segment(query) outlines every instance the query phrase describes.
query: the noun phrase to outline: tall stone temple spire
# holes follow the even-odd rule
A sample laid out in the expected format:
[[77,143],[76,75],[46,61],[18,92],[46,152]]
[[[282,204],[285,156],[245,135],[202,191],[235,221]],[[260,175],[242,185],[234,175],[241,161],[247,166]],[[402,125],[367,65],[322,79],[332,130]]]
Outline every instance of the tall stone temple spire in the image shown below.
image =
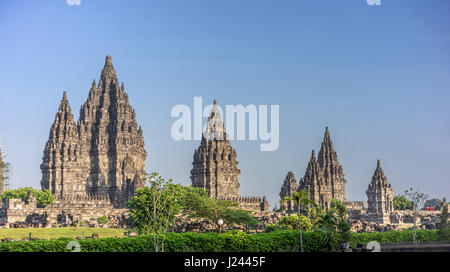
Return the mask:
[[[289,171],[284,181],[279,195],[281,199],[288,196],[292,196],[293,193],[297,191],[298,187],[298,184],[296,179],[293,173]],[[285,203],[284,204],[283,210],[288,211],[286,212],[291,213],[297,211],[297,207],[294,201],[293,202],[292,200]]]
[[208,122],[207,122],[205,131],[204,132],[203,137],[206,141],[211,140],[227,140],[227,137],[223,121],[218,108],[216,99],[215,101],[214,99],[213,108],[208,118]]
[[42,172],[42,176],[41,185],[43,189],[48,189],[56,196],[62,196],[72,194],[83,194],[85,190],[83,183],[79,182],[79,178],[82,173],[83,168],[82,166],[83,162],[80,158],[80,153],[81,149],[78,135],[78,131],[67,97],[65,90],[62,99],[55,117],[55,120],[49,132],[49,137],[44,150],[43,162],[40,167]]
[[325,182],[330,187],[331,191],[331,198],[337,199],[343,201],[341,202],[346,202],[345,193],[346,195],[345,187],[346,181],[343,173],[343,169],[338,160],[336,151],[334,150],[333,146],[327,126],[324,137],[318,156],[318,161],[322,171]]
[[218,199],[224,199],[239,202],[240,208],[252,211],[268,211],[269,205],[266,197],[259,197],[253,196],[251,197],[239,195],[239,180],[240,170],[238,167],[237,155],[235,150],[231,145],[224,126],[216,100],[214,100],[214,104],[208,119],[205,130],[202,135],[202,139],[200,145],[195,151],[193,157],[193,167],[191,171],[191,176],[192,186],[203,188],[209,191],[210,197]]
[[326,128],[323,141],[317,158],[317,160],[313,149],[304,177],[300,181],[299,190],[307,190],[310,194],[310,198],[318,204],[322,208],[329,208],[332,199],[338,199],[345,203],[346,202],[345,193],[346,195],[345,188],[346,181],[344,177],[343,170],[337,158],[337,154],[333,147],[333,145],[327,126]]
[[145,161],[147,153],[144,149],[144,141],[142,129],[137,125],[135,110],[131,107],[124,85],[120,86],[112,62],[111,56],[107,55],[97,88],[93,83],[87,100],[81,108],[78,125],[80,132],[80,139],[85,147],[83,151],[89,159],[91,167],[87,181],[87,191],[91,194],[109,195],[115,202],[126,202],[134,193],[135,189],[143,187],[145,183]]
[[385,175],[381,167],[380,160],[378,160],[376,169],[366,192],[368,199],[368,206],[367,213],[372,219],[372,220],[382,224],[390,223],[390,213],[394,211],[393,204],[393,198],[394,192]]
[[51,190],[55,195],[80,194],[106,197],[116,206],[123,206],[134,193],[136,189],[144,186],[145,180],[145,161],[147,154],[144,148],[143,130],[137,124],[135,111],[131,106],[124,85],[120,85],[110,56],[107,55],[98,85],[93,80],[87,101],[80,108],[80,118],[76,126],[65,93],[51,130],[49,140],[45,148],[43,162],[41,166],[43,177],[41,183],[43,188]]
[[300,182],[299,190],[306,190],[310,195],[310,199],[317,203],[321,208],[325,208],[329,206],[331,199],[331,189],[329,185],[324,178],[322,170],[319,163],[316,158],[314,150],[312,150],[310,159],[307,168],[303,177]]
[[191,179],[193,187],[200,187],[209,190],[210,196],[214,198],[225,199],[235,199],[239,198],[239,189],[240,185],[238,180],[240,173],[238,166],[236,151],[231,146],[228,138],[217,106],[217,102],[214,100],[213,108],[209,116],[205,131],[202,136],[201,144],[195,152],[193,158],[193,168],[191,171]]

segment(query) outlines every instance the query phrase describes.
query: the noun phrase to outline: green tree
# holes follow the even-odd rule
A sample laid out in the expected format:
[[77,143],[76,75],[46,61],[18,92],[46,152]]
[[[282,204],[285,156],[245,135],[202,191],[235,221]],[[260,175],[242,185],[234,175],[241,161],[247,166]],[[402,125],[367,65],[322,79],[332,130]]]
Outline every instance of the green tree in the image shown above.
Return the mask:
[[175,200],[177,207],[177,211],[180,211],[185,208],[187,204],[187,200],[190,196],[195,195],[199,197],[209,197],[209,195],[208,190],[202,188],[190,186],[184,186],[180,184],[169,184],[169,190],[171,190],[175,199]]
[[332,199],[328,210],[322,210],[317,217],[314,227],[325,234],[322,243],[328,251],[332,251],[336,247],[334,243],[339,241],[335,239],[335,233],[339,233],[340,241],[341,243],[347,243],[350,241],[351,231],[351,226],[349,222],[348,216],[345,205],[341,201],[336,199]]
[[233,224],[244,225],[245,229],[245,231],[248,231],[249,227],[258,225],[260,222],[254,217],[252,215],[251,211],[249,211],[241,209],[235,209],[231,208],[226,210],[225,211],[223,215],[224,221],[230,224]]
[[184,214],[193,219],[202,220],[206,219],[211,221],[219,227],[217,223],[219,219],[224,219],[223,217],[225,213],[229,208],[234,207],[238,207],[239,204],[235,202],[207,197],[203,196],[197,194],[189,193],[184,200],[183,213]]
[[303,190],[298,192],[294,192],[291,196],[287,196],[282,199],[281,198],[280,204],[283,209],[283,204],[289,201],[293,201],[297,205],[298,209],[299,231],[300,252],[304,252],[303,245],[302,224],[302,218],[301,214],[304,209],[310,210],[309,209],[309,207],[314,206],[312,207],[317,207],[316,203],[310,199],[309,194],[310,193],[305,190]]
[[442,209],[440,218],[440,222],[439,226],[438,235],[439,240],[444,241],[449,241],[450,239],[450,230],[448,226],[448,203],[446,202],[446,198],[444,198],[441,203]]
[[187,192],[182,202],[183,213],[190,218],[200,220],[209,220],[219,228],[218,221],[220,219],[229,224],[243,224],[247,230],[250,227],[259,223],[251,214],[251,212],[239,208],[239,204],[236,202],[226,200],[210,198],[210,197],[194,190]]
[[164,251],[164,243],[167,231],[174,223],[176,218],[175,216],[179,211],[179,207],[176,192],[173,188],[171,179],[167,181],[157,173],[153,173],[147,176],[150,185],[137,190],[135,195],[129,202],[129,212],[134,223],[140,233],[152,233],[154,250],[157,252]]
[[[292,230],[297,230],[299,229],[299,225],[300,219],[299,221],[298,215],[292,215],[288,216],[282,216],[279,221],[278,225],[281,229]],[[312,227],[312,223],[310,218],[304,215],[301,215],[302,229],[302,231],[310,231]]]
[[336,199],[332,199],[331,204],[331,208],[334,209],[336,216],[337,222],[336,227],[337,231],[341,236],[343,244],[344,243],[348,243],[350,240],[351,231],[351,227],[349,221],[347,211],[345,206],[340,200]]
[[318,213],[317,218],[314,225],[314,228],[323,233],[321,244],[324,245],[327,251],[332,251],[334,246],[333,245],[333,235],[336,231],[337,217],[336,219],[335,210],[333,209],[329,209],[327,210],[323,210]]
[[440,210],[441,206],[441,200],[437,198],[432,198],[434,199],[430,199],[426,201],[423,208],[421,209],[425,210],[427,206],[428,207],[432,207],[436,210]]
[[412,228],[414,229],[413,236],[413,241],[416,242],[417,236],[417,219],[419,218],[420,214],[420,210],[424,205],[428,197],[428,196],[420,192],[418,189],[414,191],[412,188],[409,189],[405,191],[405,196],[412,202],[413,212],[414,227]]
[[394,196],[393,199],[394,210],[411,210],[413,205],[411,201],[405,196],[403,195],[399,195],[401,196]]
[[37,201],[37,207],[42,208],[49,206],[54,203],[55,199],[53,195],[50,191],[46,189],[40,190],[35,189],[31,187],[22,187],[24,188],[13,189],[4,191],[0,196],[1,202],[5,199],[20,199],[24,202],[26,200],[29,192],[31,191],[36,199]]

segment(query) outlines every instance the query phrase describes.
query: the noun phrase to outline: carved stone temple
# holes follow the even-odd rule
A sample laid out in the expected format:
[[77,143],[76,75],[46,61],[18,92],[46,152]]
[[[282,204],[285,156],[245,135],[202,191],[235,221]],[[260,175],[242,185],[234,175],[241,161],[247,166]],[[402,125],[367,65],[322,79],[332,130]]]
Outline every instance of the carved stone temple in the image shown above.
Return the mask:
[[241,208],[256,211],[266,211],[269,207],[266,197],[244,197],[239,195],[239,180],[240,170],[238,166],[237,155],[235,150],[231,145],[225,130],[225,128],[215,100],[213,108],[208,118],[205,132],[203,133],[200,145],[195,151],[193,157],[193,167],[191,171],[191,180],[193,186],[203,188],[209,191],[210,197],[220,199],[230,200],[239,202]]
[[3,202],[0,211],[0,225],[13,227],[26,226],[40,226],[45,227],[71,225],[81,221],[93,227],[97,225],[97,219],[102,216],[108,216],[111,226],[124,227],[128,225],[127,201],[134,195],[136,189],[141,188],[145,185],[145,162],[147,154],[144,148],[144,141],[143,132],[137,122],[135,110],[131,106],[123,83],[120,85],[110,56],[108,54],[98,84],[93,80],[87,100],[81,107],[79,121],[75,121],[66,93],[64,92],[44,149],[42,163],[40,167],[42,174],[41,185],[42,189],[47,189],[55,196],[55,202],[50,206],[44,208],[38,207],[31,192],[24,203],[19,199],[9,199]]
[[144,186],[145,180],[145,161],[147,154],[144,148],[144,140],[142,128],[137,124],[135,110],[131,107],[123,82],[120,86],[110,56],[107,57],[98,85],[93,81],[88,98],[80,110],[80,118],[76,124],[65,91],[49,134],[49,138],[45,146],[43,161],[41,166],[42,176],[41,184],[43,189],[49,189],[60,201],[68,197],[99,198],[109,200],[114,207],[124,207],[126,203],[133,195],[136,189]]
[[[414,221],[413,211],[409,210],[395,210],[393,203],[394,191],[387,179],[382,169],[379,159],[374,173],[366,191],[367,201],[346,201],[346,195],[345,186],[347,182],[344,176],[342,167],[338,160],[336,150],[335,152],[328,128],[326,128],[324,138],[318,156],[312,151],[305,173],[298,185],[293,173],[289,171],[282,184],[280,194],[280,199],[292,195],[295,191],[307,190],[310,194],[310,198],[322,209],[330,209],[331,199],[337,199],[343,202],[346,207],[349,219],[352,226],[352,230],[360,232],[383,231],[391,229],[399,229]],[[427,226],[427,228],[434,228],[438,225],[440,211],[420,211],[420,217],[417,223],[421,223]],[[292,202],[286,202],[278,212],[290,214],[298,211],[298,207]]]
[[304,177],[300,181],[299,190],[307,190],[310,194],[311,199],[317,203],[322,208],[329,208],[331,203],[331,199],[338,199],[345,203],[346,202],[345,193],[346,195],[345,187],[346,181],[343,173],[343,169],[338,160],[336,151],[334,150],[328,129],[328,127],[326,127],[324,138],[317,158],[317,160],[313,149]]
[[[284,197],[292,196],[292,194],[298,190],[298,184],[296,179],[294,175],[291,171],[289,171],[284,181],[279,195],[281,199],[286,198]],[[294,201],[291,200],[286,202],[283,205],[282,210],[287,212],[289,213],[296,212],[298,208]]]
[[[86,102],[81,106],[78,122],[75,119],[66,93],[64,91],[45,145],[40,169],[42,173],[41,187],[50,191],[55,196],[55,202],[51,206],[40,207],[38,201],[30,190],[26,199],[3,199],[0,208],[0,227],[53,227],[82,225],[92,227],[99,227],[99,217],[107,216],[109,220],[107,227],[125,228],[130,226],[129,214],[126,208],[128,200],[135,194],[136,190],[145,186],[145,162],[147,155],[144,145],[143,131],[137,122],[135,110],[131,106],[123,83],[120,84],[110,56],[107,56],[98,84],[93,80]],[[323,209],[329,209],[332,199],[341,200],[346,206],[353,231],[381,231],[398,228],[403,224],[411,224],[414,217],[411,211],[394,211],[393,202],[394,192],[383,171],[379,160],[367,190],[367,205],[362,201],[346,201],[346,180],[327,126],[318,156],[313,150],[303,176],[298,183],[293,172],[288,172],[283,181],[279,195],[280,199],[302,190],[308,191],[311,198]],[[190,174],[192,185],[208,190],[211,198],[236,201],[242,209],[250,210],[264,225],[277,223],[281,217],[298,211],[298,207],[291,201],[285,203],[281,210],[269,211],[269,205],[265,196],[240,196],[239,191],[240,186],[239,179],[240,171],[236,150],[232,147],[224,126],[217,103],[215,100],[199,146],[195,151]],[[436,226],[441,211],[420,211],[420,223]],[[4,177],[5,164],[0,149],[0,193],[8,179]],[[182,216],[176,219],[181,229],[188,229],[190,221]],[[276,169],[265,169],[264,171],[276,171]],[[214,230],[216,224],[210,224]],[[199,225],[194,223],[193,228]]]
[[371,219],[371,220],[382,224],[386,223],[390,223],[390,214],[394,211],[393,202],[393,198],[394,192],[385,175],[381,167],[380,160],[378,160],[376,169],[366,192],[368,199],[368,206],[367,213]]

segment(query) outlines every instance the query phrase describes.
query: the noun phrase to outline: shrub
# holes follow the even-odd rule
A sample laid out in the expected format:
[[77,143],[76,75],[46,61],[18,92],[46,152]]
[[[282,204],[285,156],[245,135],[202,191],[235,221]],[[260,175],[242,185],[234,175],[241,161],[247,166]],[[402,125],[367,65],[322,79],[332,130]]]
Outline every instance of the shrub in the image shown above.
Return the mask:
[[109,222],[109,218],[106,216],[102,216],[98,218],[97,217],[97,222],[100,224],[107,224]]
[[[167,233],[164,247],[166,252],[267,252],[290,251],[299,251],[298,235],[298,231],[292,230],[283,230],[270,233],[262,233],[251,235],[245,233],[241,231],[232,231],[220,234],[215,232],[201,234],[192,232],[180,233]],[[146,236],[78,240],[81,246],[81,252],[154,252],[153,235],[144,235]],[[0,243],[0,252],[70,252],[71,250],[66,248],[69,241],[74,239],[62,238],[55,240],[45,240],[25,242],[6,242]],[[413,241],[413,230],[405,230],[403,231],[390,231],[379,233],[352,233],[350,237],[350,243],[354,247],[358,244],[366,244],[371,241],[376,241],[381,243],[392,242],[409,242]],[[309,231],[303,233],[304,251],[310,252],[327,251],[328,245],[324,243],[324,232],[318,231]],[[417,234],[419,241],[437,241],[437,230],[418,230]],[[331,238],[335,243],[340,240],[339,234],[333,233]]]
[[264,231],[268,233],[276,231],[281,230],[280,226],[279,226],[275,224],[269,224],[265,227]]
[[[380,243],[406,242],[413,242],[413,230],[407,230],[397,231],[391,230],[384,232],[362,233],[352,233],[351,237],[350,242],[352,246],[356,246],[358,244],[366,244],[371,241],[376,241]],[[436,230],[417,230],[417,240],[421,242],[426,241],[438,241],[437,232]]]

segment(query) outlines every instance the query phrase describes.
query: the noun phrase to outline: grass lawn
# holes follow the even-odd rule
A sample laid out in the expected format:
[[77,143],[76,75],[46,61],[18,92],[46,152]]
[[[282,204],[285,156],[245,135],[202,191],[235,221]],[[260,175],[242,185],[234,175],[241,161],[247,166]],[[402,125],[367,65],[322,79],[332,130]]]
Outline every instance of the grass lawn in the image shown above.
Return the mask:
[[95,233],[99,235],[99,238],[116,237],[123,237],[125,232],[129,231],[126,229],[98,228],[80,227],[62,227],[60,228],[22,228],[0,229],[0,239],[9,238],[13,239],[17,239],[28,238],[31,231],[31,238],[44,239],[55,239],[63,237],[72,238],[79,237],[83,238],[83,232],[85,237],[90,236]]

